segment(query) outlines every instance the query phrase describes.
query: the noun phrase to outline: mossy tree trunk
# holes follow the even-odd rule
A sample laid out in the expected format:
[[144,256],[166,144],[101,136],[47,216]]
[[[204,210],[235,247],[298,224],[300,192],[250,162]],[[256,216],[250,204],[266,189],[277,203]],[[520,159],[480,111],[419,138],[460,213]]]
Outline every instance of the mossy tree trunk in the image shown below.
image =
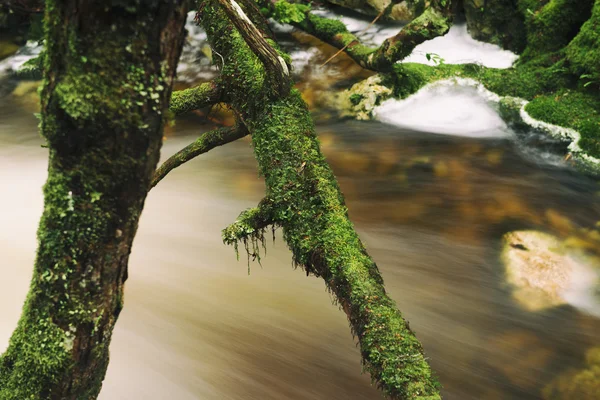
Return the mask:
[[0,359],[0,396],[1,400],[96,399],[110,358],[108,350],[113,328],[123,305],[123,286],[126,279],[128,258],[144,202],[159,156],[164,118],[170,96],[172,81],[183,41],[186,5],[184,0],[47,0],[45,14],[46,57],[44,61],[45,81],[42,93],[42,115],[41,130],[49,148],[48,180],[44,188],[45,206],[38,232],[39,245],[30,290],[17,328],[12,336],[7,350]]

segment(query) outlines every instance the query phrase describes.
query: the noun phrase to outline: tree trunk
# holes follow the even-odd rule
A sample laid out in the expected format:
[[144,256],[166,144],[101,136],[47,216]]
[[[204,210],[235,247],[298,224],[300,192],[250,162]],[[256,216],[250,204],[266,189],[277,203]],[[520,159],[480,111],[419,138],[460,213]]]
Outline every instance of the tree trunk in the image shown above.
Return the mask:
[[45,81],[42,93],[42,115],[41,130],[49,148],[48,180],[44,188],[45,206],[38,232],[39,245],[30,290],[17,328],[11,338],[8,350],[0,359],[0,396],[2,400],[46,399],[77,400],[96,399],[108,364],[111,333],[123,304],[123,288],[127,275],[127,262],[143,205],[159,156],[164,118],[170,96],[173,77],[183,41],[186,5],[184,0],[103,1],[85,0],[48,0],[46,4],[46,57],[44,61]]

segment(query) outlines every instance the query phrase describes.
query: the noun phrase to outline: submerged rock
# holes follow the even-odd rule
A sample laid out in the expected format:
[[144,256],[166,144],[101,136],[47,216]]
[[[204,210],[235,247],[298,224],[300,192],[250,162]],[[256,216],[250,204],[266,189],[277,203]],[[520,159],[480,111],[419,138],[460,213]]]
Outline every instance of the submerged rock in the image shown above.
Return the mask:
[[546,400],[597,400],[600,393],[600,347],[596,347],[589,350],[586,354],[586,365],[583,369],[577,370],[571,369],[559,376],[546,387],[543,392],[543,398]]
[[565,304],[570,304],[591,313],[600,313],[600,302],[597,297],[600,287],[598,271],[600,270],[600,260],[595,257],[585,257],[566,247],[564,243],[554,236],[545,233],[534,231],[517,231],[506,234],[503,239],[502,260],[505,266],[507,282],[514,287],[513,295],[516,301],[524,308],[530,311],[537,311]]
[[0,41],[0,60],[12,55],[13,54],[19,49],[19,46],[11,42],[4,41]]

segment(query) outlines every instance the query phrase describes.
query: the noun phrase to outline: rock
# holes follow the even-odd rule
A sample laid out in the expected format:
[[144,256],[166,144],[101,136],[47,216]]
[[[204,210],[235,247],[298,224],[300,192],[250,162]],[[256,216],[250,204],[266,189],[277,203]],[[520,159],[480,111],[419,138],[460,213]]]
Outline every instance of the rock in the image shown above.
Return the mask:
[[393,20],[407,23],[413,20],[415,17],[414,9],[409,8],[406,1],[402,1],[402,2],[394,5],[390,11],[389,18]]
[[473,38],[502,46],[503,48],[518,52],[522,51],[526,44],[526,32],[523,17],[519,12],[515,4],[514,0],[465,0],[464,3],[465,14],[469,31]]
[[525,123],[521,117],[520,114],[522,108],[526,102],[525,100],[516,97],[506,96],[507,97],[502,97],[499,103],[499,111],[502,118],[504,120],[514,129],[520,132],[526,132],[530,130],[530,126]]
[[543,391],[543,399],[548,400],[598,400],[600,393],[600,347],[596,347],[589,350],[586,354],[586,367],[580,370],[571,369],[560,375],[549,384]]
[[40,104],[40,99],[38,91],[43,81],[23,81],[18,83],[12,94],[15,98],[16,102],[26,109],[33,112],[39,112]]
[[338,96],[337,101],[339,110],[342,117],[351,117],[360,120],[368,120],[372,119],[372,113],[373,109],[387,99],[391,97],[393,93],[391,89],[382,84],[382,77],[379,75],[375,75],[353,85],[350,89],[343,92]]
[[15,53],[19,48],[19,46],[14,43],[5,41],[0,41],[0,60],[5,58]]
[[564,243],[552,235],[535,231],[517,231],[506,234],[503,239],[504,243],[501,257],[506,269],[506,280],[514,288],[513,297],[524,308],[530,311],[537,311],[565,304],[569,304],[595,314],[594,310],[600,314],[600,302],[597,297],[600,289],[599,277],[600,265],[600,259],[579,253],[574,249],[567,248]]

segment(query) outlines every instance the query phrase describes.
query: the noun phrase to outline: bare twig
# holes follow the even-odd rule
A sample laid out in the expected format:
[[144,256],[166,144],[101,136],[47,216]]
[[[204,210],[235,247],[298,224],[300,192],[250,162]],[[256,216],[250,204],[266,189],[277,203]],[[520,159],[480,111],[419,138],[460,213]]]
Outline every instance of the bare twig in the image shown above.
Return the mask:
[[232,127],[218,128],[202,134],[198,139],[175,154],[168,159],[157,169],[151,182],[151,188],[157,185],[169,172],[190,160],[215,148],[234,141],[248,135],[248,131],[244,125],[239,124]]

